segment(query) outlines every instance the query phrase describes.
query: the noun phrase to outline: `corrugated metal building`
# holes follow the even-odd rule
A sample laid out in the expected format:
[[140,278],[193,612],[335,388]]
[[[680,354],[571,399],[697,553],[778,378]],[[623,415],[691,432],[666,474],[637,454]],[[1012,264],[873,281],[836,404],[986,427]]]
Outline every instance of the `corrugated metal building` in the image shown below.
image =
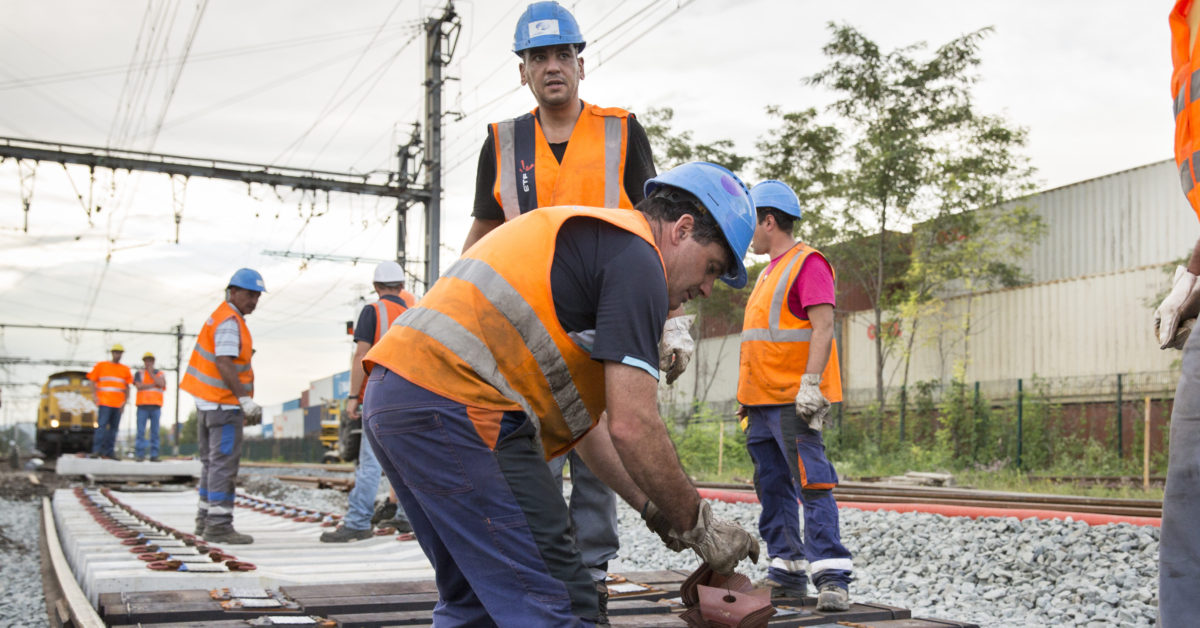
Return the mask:
[[[1188,254],[1200,233],[1195,216],[1181,193],[1175,162],[1168,160],[1039,193],[1020,202],[1031,206],[1044,218],[1048,231],[1022,265],[1033,281],[1030,285],[949,299],[941,316],[924,321],[914,347],[909,382],[949,379],[963,352],[962,322],[969,307],[971,315],[970,360],[966,365],[966,380],[1015,387],[1016,378],[1079,379],[1079,394],[1110,393],[1118,373],[1149,388],[1174,387],[1173,367],[1180,353],[1158,350],[1152,335],[1152,314],[1158,295],[1170,287],[1170,275],[1161,267]],[[693,398],[719,404],[732,402],[736,392],[738,342],[736,337],[702,339],[694,363],[674,387],[663,389],[659,397],[667,404],[689,403]],[[851,404],[875,399],[875,346],[868,334],[874,312],[864,311],[843,315],[839,342],[844,386]],[[885,364],[885,386],[898,387],[902,381],[902,362],[896,352]],[[992,397],[1003,396],[1004,390],[993,390]]]

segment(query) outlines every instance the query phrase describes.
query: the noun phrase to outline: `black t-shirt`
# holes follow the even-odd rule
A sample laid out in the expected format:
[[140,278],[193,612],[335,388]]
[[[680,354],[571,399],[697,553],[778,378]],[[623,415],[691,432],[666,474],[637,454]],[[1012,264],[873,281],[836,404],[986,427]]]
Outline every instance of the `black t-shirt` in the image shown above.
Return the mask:
[[597,219],[581,217],[568,220],[558,232],[550,279],[556,314],[564,329],[598,361],[612,361],[643,369],[658,379],[658,347],[668,310],[667,286],[662,264],[652,245],[634,234]]
[[[650,144],[644,129],[632,114],[627,118],[628,136],[625,169],[623,175],[623,186],[631,202],[636,206],[644,197],[644,182],[656,175]],[[496,174],[494,140],[489,125],[487,137],[481,151],[477,170],[476,191],[472,216],[477,219],[503,221],[505,217],[502,208],[493,195]],[[557,160],[561,163],[567,147],[568,142],[549,144]]]
[[[375,340],[375,333],[377,322],[376,309],[373,304],[367,304],[361,311],[355,328],[353,337],[355,341],[362,341],[373,345]],[[403,305],[407,305],[400,297],[392,295],[383,295],[380,300],[386,300]]]

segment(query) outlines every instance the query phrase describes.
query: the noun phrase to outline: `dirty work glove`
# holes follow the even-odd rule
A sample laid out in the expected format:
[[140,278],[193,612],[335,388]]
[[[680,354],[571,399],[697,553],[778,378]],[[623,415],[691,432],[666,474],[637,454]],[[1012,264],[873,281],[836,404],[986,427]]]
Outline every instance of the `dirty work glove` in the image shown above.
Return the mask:
[[1155,311],[1154,316],[1155,333],[1162,349],[1166,349],[1171,347],[1182,348],[1183,343],[1186,339],[1188,333],[1183,333],[1179,339],[1181,323],[1192,317],[1184,315],[1184,307],[1194,292],[1198,290],[1197,281],[1197,276],[1187,271],[1186,267],[1178,266],[1175,272],[1171,291]]
[[247,420],[251,422],[255,421],[261,418],[262,413],[262,409],[250,396],[243,396],[238,399],[241,408]]
[[820,389],[821,374],[804,374],[801,379],[801,384],[795,400],[796,415],[807,421],[823,409],[828,409],[830,402],[825,398]]
[[668,548],[674,552],[679,552],[687,547],[679,540],[671,535],[672,531],[670,523],[652,501],[647,501],[642,512],[642,517],[651,531],[656,533]]
[[830,405],[826,405],[820,410],[807,418],[807,422],[810,429],[817,431],[822,431],[826,424],[831,420],[832,414],[830,410]]
[[757,562],[759,554],[759,546],[756,540],[737,523],[714,518],[709,504],[701,499],[699,506],[695,528],[683,533],[679,533],[672,530],[670,534],[692,550],[717,573],[724,575],[732,574],[740,560],[748,556],[752,562]]
[[667,319],[659,348],[660,362],[660,370],[667,372],[666,382],[669,386],[684,372],[694,352],[694,341],[689,331],[695,316],[690,314]]

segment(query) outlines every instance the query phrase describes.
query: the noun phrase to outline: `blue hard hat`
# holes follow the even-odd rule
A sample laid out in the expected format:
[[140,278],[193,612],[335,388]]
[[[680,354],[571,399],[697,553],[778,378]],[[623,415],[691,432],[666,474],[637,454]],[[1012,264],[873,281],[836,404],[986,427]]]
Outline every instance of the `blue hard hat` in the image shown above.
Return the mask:
[[236,287],[256,292],[266,292],[264,281],[260,273],[250,268],[241,268],[235,272],[228,283],[228,287]]
[[789,185],[777,180],[765,180],[755,185],[751,190],[751,196],[756,208],[774,208],[797,219],[801,217],[801,210],[798,197]]
[[745,184],[733,173],[720,165],[697,161],[678,166],[646,181],[644,188],[647,198],[661,186],[670,186],[684,190],[694,195],[715,218],[736,260],[736,269],[720,278],[733,288],[741,288],[748,282],[744,259],[757,224],[755,207]]
[[575,44],[578,51],[582,51],[586,45],[577,22],[570,11],[553,1],[531,3],[519,18],[515,33],[513,51],[519,56],[526,49],[565,44]]

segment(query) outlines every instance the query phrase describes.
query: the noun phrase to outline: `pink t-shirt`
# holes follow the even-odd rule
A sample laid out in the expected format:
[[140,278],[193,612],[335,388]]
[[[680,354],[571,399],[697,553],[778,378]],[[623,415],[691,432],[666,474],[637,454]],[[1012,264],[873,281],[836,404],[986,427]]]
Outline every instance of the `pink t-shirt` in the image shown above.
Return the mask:
[[[788,306],[791,313],[804,320],[808,319],[806,308],[816,305],[825,304],[836,305],[836,296],[832,270],[827,261],[821,254],[813,254],[806,258],[795,283],[791,287],[788,294]],[[768,274],[775,266],[782,255],[772,260],[763,272]]]

